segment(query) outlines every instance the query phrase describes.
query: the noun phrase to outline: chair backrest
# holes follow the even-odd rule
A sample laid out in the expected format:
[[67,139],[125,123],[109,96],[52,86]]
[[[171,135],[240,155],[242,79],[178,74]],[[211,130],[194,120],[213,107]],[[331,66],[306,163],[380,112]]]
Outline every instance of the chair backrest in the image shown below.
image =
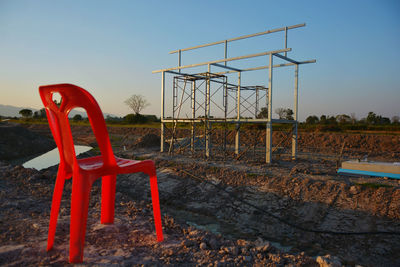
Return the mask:
[[[45,107],[48,120],[52,133],[60,153],[60,162],[64,162],[67,173],[72,173],[74,163],[76,158],[72,134],[68,117],[69,112],[74,108],[82,108],[86,110],[87,114],[103,158],[103,164],[107,166],[112,166],[116,165],[115,158],[112,149],[103,115],[98,104],[91,94],[82,88],[71,84],[57,84],[53,85],[40,86],[39,91],[42,101]],[[61,105],[57,106],[53,101],[53,93],[57,93],[61,95]]]

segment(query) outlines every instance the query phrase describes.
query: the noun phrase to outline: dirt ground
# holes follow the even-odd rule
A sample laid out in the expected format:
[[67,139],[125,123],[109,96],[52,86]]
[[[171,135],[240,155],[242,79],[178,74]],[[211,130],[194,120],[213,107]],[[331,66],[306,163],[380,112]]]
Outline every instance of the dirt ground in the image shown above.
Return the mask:
[[[353,158],[383,159],[389,161],[399,161],[400,157],[400,134],[394,135],[372,134],[338,133],[314,132],[304,132],[300,131],[298,139],[298,149],[300,153],[309,154],[307,153],[323,154],[327,156],[339,154],[343,146],[343,156]],[[125,145],[127,149],[141,146],[136,144],[138,138],[151,134],[159,136],[161,130],[153,128],[132,128],[108,127],[109,133],[114,145],[118,147]],[[261,148],[265,147],[265,130],[249,130],[243,129],[241,136],[241,143],[244,148],[253,147],[255,143],[257,148]],[[73,126],[73,135],[77,143],[97,145],[95,138],[89,126]],[[291,146],[290,138],[287,138],[290,132],[280,131],[273,131],[273,145],[286,148]],[[36,125],[25,125],[25,127],[37,133],[40,133],[51,137],[49,129],[47,125]],[[215,130],[212,134],[212,139],[216,147],[222,143],[223,139],[223,130]],[[186,129],[177,129],[176,134],[177,139],[190,136],[190,130]],[[235,132],[230,130],[226,132],[228,145],[234,143]],[[147,140],[144,145],[154,145],[158,141],[151,140]],[[169,139],[171,135],[171,128],[166,131],[166,139]],[[201,128],[197,134],[202,135]]]
[[[175,223],[174,218],[168,215],[163,216],[164,241],[160,243],[156,241],[153,223],[151,203],[147,197],[150,192],[140,192],[145,197],[135,198],[123,191],[118,190],[116,201],[116,216],[114,225],[100,225],[100,185],[99,181],[93,185],[85,248],[85,263],[90,266],[95,265],[108,265],[134,266],[143,264],[147,266],[182,265],[202,265],[217,264],[244,265],[257,264],[261,266],[274,266],[278,264],[306,265],[317,266],[315,260],[301,253],[297,255],[280,251],[274,247],[267,241],[260,239],[254,241],[239,239],[230,239],[218,234],[197,229],[185,223],[181,224]],[[14,167],[3,162],[0,166],[1,206],[0,210],[2,221],[0,225],[0,264],[6,266],[25,266],[64,265],[68,264],[69,198],[71,183],[67,183],[59,217],[55,243],[55,248],[49,252],[45,251],[47,236],[48,220],[51,202],[51,196],[56,168],[52,168],[41,172],[30,169],[25,169],[19,166]],[[134,187],[129,178],[133,178],[149,182],[144,175],[137,174],[129,177],[120,177],[118,186],[127,185]]]
[[[96,182],[93,189],[85,248],[85,262],[89,265],[201,265],[318,266],[400,266],[400,184],[398,180],[366,177],[350,177],[337,175],[335,158],[345,140],[351,157],[351,149],[362,151],[353,155],[382,158],[391,161],[399,161],[400,136],[314,133],[299,133],[299,149],[305,156],[310,148],[319,148],[320,155],[331,155],[331,157],[302,157],[294,162],[278,158],[269,166],[246,159],[240,160],[206,160],[186,154],[159,153],[159,129],[117,128],[110,126],[109,131],[115,152],[122,157],[138,159],[150,158],[156,161],[165,241],[157,244],[152,220],[150,192],[147,176],[140,174],[120,175],[117,180],[116,223],[112,226],[99,225],[100,181]],[[0,245],[0,264],[9,266],[32,265],[65,265],[68,259],[69,201],[67,184],[57,229],[55,250],[45,253],[52,190],[57,166],[41,171],[11,165],[3,161],[0,165],[0,198],[1,202]],[[74,139],[77,143],[95,146],[95,139],[88,126],[73,126]],[[33,132],[49,136],[47,125],[25,126]],[[248,133],[249,142],[244,138],[243,144],[252,142]],[[95,149],[86,155],[97,153]],[[279,131],[274,137],[279,140]]]

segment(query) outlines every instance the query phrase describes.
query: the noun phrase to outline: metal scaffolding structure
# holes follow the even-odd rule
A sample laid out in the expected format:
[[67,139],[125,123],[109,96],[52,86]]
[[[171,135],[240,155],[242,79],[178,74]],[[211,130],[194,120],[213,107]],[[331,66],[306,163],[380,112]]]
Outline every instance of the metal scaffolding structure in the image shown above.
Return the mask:
[[[173,51],[169,54],[178,53],[178,66],[154,71],[153,73],[162,73],[161,86],[161,152],[165,152],[165,142],[169,143],[168,151],[172,153],[177,145],[184,149],[190,146],[190,152],[203,151],[205,157],[211,157],[215,151],[222,151],[225,156],[229,150],[233,150],[235,155],[239,156],[241,152],[240,131],[242,124],[257,124],[265,125],[265,163],[272,163],[272,123],[288,123],[293,125],[291,137],[292,144],[291,149],[291,157],[296,160],[297,152],[298,98],[298,79],[299,65],[316,62],[316,60],[298,61],[286,56],[292,49],[287,47],[288,30],[306,26],[304,23],[233,38]],[[294,120],[272,119],[273,68],[294,66]],[[236,41],[273,33],[284,32],[284,45],[282,49],[228,58],[228,43]],[[224,44],[224,58],[215,60],[182,66],[182,52],[211,46]],[[268,85],[242,85],[243,73],[258,70],[268,70]],[[269,65],[264,65],[242,69],[229,66],[227,63],[265,57]],[[166,74],[172,74],[172,103],[166,103],[167,95]],[[186,137],[178,138],[177,131],[178,123],[191,129]],[[229,133],[229,125],[234,125],[234,145],[229,145],[227,141]],[[212,140],[213,128],[218,128],[224,135],[216,137],[219,140]],[[274,64],[274,57],[285,61],[285,63]],[[206,68],[203,72],[194,72],[193,69]],[[262,110],[267,112],[267,116],[259,116]],[[212,69],[224,70],[218,72],[212,71]],[[168,117],[166,112],[167,106],[169,112]],[[169,139],[165,138],[168,131]]]

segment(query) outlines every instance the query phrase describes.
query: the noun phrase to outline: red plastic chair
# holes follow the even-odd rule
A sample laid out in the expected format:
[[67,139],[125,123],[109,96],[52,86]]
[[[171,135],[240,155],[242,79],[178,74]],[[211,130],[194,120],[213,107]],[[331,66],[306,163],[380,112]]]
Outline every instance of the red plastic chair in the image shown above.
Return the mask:
[[[160,243],[163,238],[156,171],[154,162],[150,160],[138,161],[119,158],[114,156],[110,142],[103,115],[96,101],[86,90],[71,84],[58,84],[39,87],[40,96],[45,107],[50,127],[54,138],[59,150],[60,162],[53,195],[48,236],[47,252],[53,247],[59,209],[63,191],[65,179],[72,178],[71,212],[70,231],[70,263],[82,263],[90,193],[92,184],[97,178],[102,177],[101,217],[101,224],[110,224],[114,222],[114,214],[116,183],[116,174],[142,172],[150,175],[150,181],[153,211],[157,239]],[[102,155],[83,159],[76,159],[72,135],[67,114],[75,107],[85,108]],[[53,102],[53,93],[60,93],[62,101],[59,107]]]

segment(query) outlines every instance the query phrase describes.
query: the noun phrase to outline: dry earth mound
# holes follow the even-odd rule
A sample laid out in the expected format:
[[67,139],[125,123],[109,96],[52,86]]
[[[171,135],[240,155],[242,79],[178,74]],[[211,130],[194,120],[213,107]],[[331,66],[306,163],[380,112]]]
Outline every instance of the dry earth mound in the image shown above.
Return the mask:
[[0,123],[0,160],[13,160],[21,158],[27,157],[38,154],[43,153],[55,148],[56,146],[53,140],[45,136],[35,132],[29,130],[24,127],[19,126],[14,124],[4,123]]

